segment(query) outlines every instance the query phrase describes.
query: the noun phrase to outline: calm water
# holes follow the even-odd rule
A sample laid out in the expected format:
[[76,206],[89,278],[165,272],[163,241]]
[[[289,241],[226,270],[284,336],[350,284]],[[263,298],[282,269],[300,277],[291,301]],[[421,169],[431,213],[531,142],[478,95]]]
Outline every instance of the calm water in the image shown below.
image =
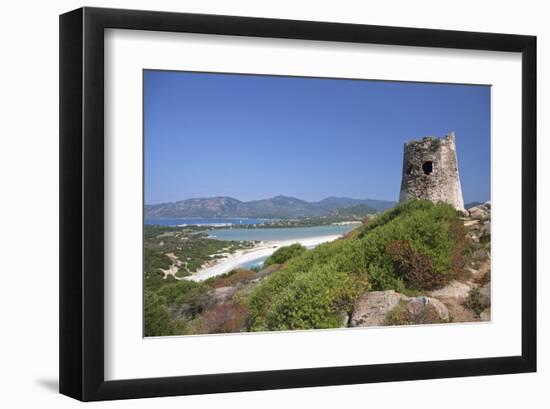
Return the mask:
[[269,256],[264,256],[266,257],[261,257],[248,262],[242,264],[237,267],[239,268],[250,269],[260,267],[258,268],[262,268],[264,263]]
[[242,218],[175,218],[149,219],[145,218],[145,224],[152,225],[172,226],[185,225],[209,225],[213,226],[228,225],[244,225],[274,222],[274,219],[264,219]]
[[[145,219],[145,224],[171,226],[176,226],[185,224],[192,225],[199,225],[222,226],[227,225],[236,226],[227,228],[213,229],[208,231],[210,237],[215,239],[222,240],[250,241],[255,240],[263,241],[270,240],[284,240],[305,239],[315,237],[342,235],[350,231],[358,225],[353,225],[339,226],[335,225],[308,227],[284,228],[239,228],[238,225],[244,225],[263,223],[268,223],[275,219],[248,219],[244,218],[240,219],[230,218],[176,218],[172,219]],[[239,265],[239,267],[246,268],[261,267],[268,256],[262,256]]]
[[[209,231],[210,237],[221,240],[282,240],[303,239],[315,237],[330,236],[345,234],[358,225],[336,226],[323,226],[296,228],[268,228],[254,229],[232,228],[213,230]],[[242,268],[247,268],[262,267],[265,261],[270,256],[263,256],[238,265]]]
[[239,241],[254,240],[283,240],[302,239],[314,237],[339,235],[344,234],[352,230],[356,225],[337,226],[331,225],[326,226],[305,227],[287,228],[259,228],[255,229],[237,228],[226,228],[209,231],[210,237],[221,240],[235,240]]

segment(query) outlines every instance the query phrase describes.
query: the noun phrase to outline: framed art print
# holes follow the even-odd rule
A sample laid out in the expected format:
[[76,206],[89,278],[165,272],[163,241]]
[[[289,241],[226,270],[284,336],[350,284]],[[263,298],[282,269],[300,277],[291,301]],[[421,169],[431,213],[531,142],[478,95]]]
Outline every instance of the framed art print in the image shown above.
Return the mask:
[[83,401],[529,372],[536,371],[536,38],[527,36],[160,12],[83,8],[60,16],[60,147],[61,151],[60,392]]

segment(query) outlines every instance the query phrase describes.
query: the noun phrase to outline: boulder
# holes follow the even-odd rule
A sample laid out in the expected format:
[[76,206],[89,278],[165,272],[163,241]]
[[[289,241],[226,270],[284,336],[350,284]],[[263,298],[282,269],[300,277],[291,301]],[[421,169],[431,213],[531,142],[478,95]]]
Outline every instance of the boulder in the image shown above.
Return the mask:
[[489,258],[489,254],[486,250],[482,249],[475,250],[472,256],[474,260],[479,261],[483,261],[488,259]]
[[424,324],[429,323],[444,322],[449,320],[449,313],[447,308],[440,300],[429,297],[421,296],[412,299],[407,305],[407,309],[413,322],[417,324]]
[[475,322],[479,320],[478,316],[470,309],[465,306],[463,301],[459,299],[448,298],[440,300],[445,304],[449,312],[449,316],[453,318],[452,319],[454,323],[463,322]]
[[411,298],[391,290],[386,291],[373,291],[365,294],[355,303],[349,326],[354,327],[381,326],[386,324],[387,314],[397,306],[401,302],[403,302],[409,317],[409,323],[420,324],[424,324],[445,322],[449,322],[449,311],[445,304],[436,298],[423,296]]
[[349,323],[350,319],[349,315],[347,312],[343,311],[340,314],[342,325],[342,327],[347,327]]
[[387,313],[395,307],[401,301],[408,301],[410,298],[391,290],[386,291],[375,291],[366,293],[355,303],[350,322],[350,327],[360,327],[384,325]]
[[486,283],[486,284],[479,288],[480,300],[481,304],[483,305],[490,306],[491,302],[491,286],[490,282]]
[[207,308],[220,304],[224,304],[230,302],[237,289],[234,287],[221,287],[210,291],[205,294],[204,305]]
[[464,221],[464,226],[467,228],[473,229],[474,228],[478,225],[479,225],[480,222],[481,221],[473,219],[475,220],[468,220]]
[[486,216],[486,212],[482,209],[480,207],[476,207],[471,209],[470,208],[469,213],[470,217],[475,220],[481,220],[485,218]]
[[491,309],[492,308],[488,307],[487,308],[483,310],[480,314],[480,319],[483,321],[490,321],[491,319]]
[[453,280],[446,286],[440,289],[433,291],[430,295],[437,298],[449,298],[466,299],[472,287],[464,283],[454,280]]
[[487,236],[489,236],[491,233],[491,222],[489,221],[486,222],[481,225],[479,232],[480,237]]
[[490,214],[491,208],[490,202],[486,202],[486,203],[470,208],[468,211],[470,218],[477,220],[485,220],[489,218],[490,218]]

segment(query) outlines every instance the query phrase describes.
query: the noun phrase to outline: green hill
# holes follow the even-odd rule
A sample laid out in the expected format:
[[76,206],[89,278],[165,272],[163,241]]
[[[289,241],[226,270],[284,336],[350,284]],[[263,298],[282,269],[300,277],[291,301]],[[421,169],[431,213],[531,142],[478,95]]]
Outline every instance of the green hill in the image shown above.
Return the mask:
[[260,283],[252,292],[247,301],[250,315],[250,329],[254,331],[304,329],[341,327],[344,316],[350,314],[355,301],[367,291],[392,289],[404,293],[433,289],[443,286],[462,271],[467,244],[464,227],[456,211],[450,205],[419,201],[406,202],[384,213],[346,239],[324,244],[310,251],[301,252],[287,261],[285,267],[274,273]]

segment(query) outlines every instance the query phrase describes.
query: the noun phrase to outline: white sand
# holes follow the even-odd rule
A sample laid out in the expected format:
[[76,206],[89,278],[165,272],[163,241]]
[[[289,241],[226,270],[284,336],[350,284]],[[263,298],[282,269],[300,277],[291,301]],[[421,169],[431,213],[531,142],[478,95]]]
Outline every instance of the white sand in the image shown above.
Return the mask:
[[307,248],[312,248],[322,243],[329,242],[341,237],[341,235],[332,235],[330,236],[323,236],[300,239],[277,241],[263,241],[253,248],[244,250],[239,250],[223,259],[221,259],[184,278],[193,281],[202,281],[212,277],[226,273],[244,264],[260,258],[269,256],[279,248],[284,246],[288,246],[297,242]]

